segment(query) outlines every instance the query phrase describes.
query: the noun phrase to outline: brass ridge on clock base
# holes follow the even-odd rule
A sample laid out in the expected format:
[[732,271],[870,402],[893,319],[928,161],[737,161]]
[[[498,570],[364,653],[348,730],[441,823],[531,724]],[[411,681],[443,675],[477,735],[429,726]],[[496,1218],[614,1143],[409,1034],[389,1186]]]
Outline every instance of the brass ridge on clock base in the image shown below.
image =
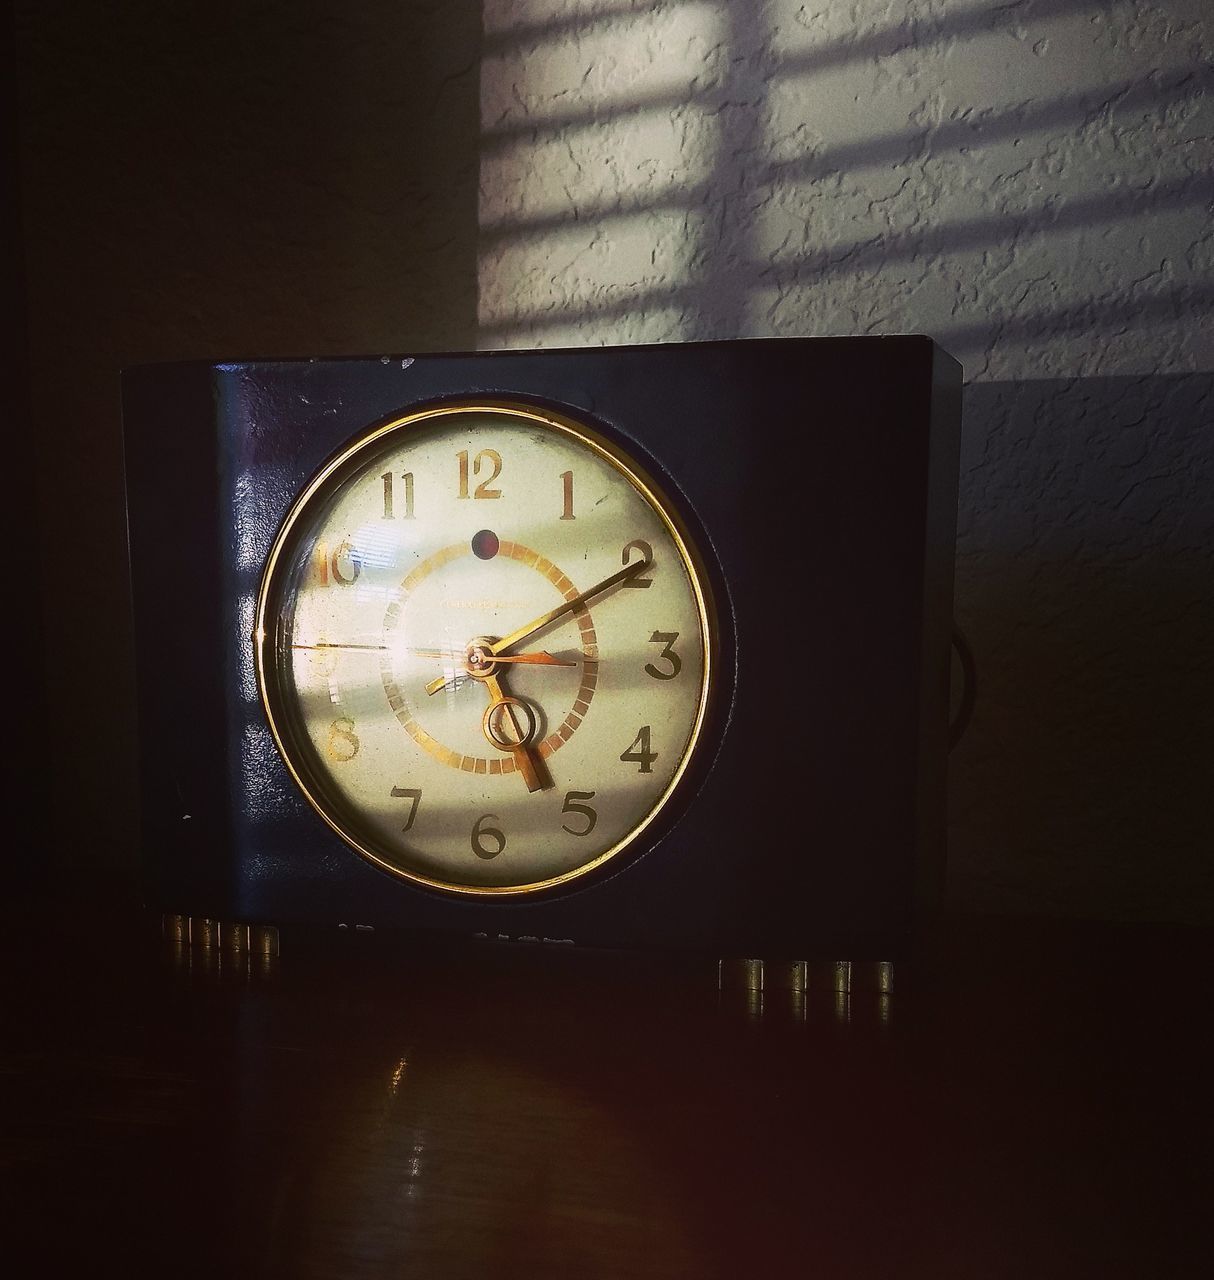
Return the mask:
[[[718,988],[724,1009],[743,1013],[753,1022],[774,1021],[808,1022],[810,999],[829,998],[836,1022],[847,1026],[853,1021],[853,993],[861,1000],[854,1009],[860,1021],[871,1020],[885,1028],[892,1022],[893,962],[807,961],[766,961],[756,958],[729,958],[718,961]],[[209,964],[224,964],[224,956],[247,965],[255,960],[271,966],[280,954],[280,936],[277,926],[249,924],[169,913],[161,917],[162,936],[182,958],[199,952]],[[358,925],[357,932],[374,932],[370,926]]]
[[888,961],[854,963],[850,961],[768,961],[752,958],[721,959],[717,969],[720,990],[781,990],[796,993],[826,991],[848,994],[852,991],[871,991],[885,995],[892,994],[894,987],[894,964]]
[[809,997],[828,996],[833,1003],[836,1021],[851,1023],[853,992],[876,1002],[872,1010],[880,1024],[887,1026],[891,1019],[894,984],[894,966],[892,962],[810,961],[766,961],[756,958],[720,959],[718,966],[718,987],[723,999],[740,1001],[752,1019],[761,1019],[768,1013],[783,1012],[797,1021],[806,1021]]
[[221,921],[207,917],[194,917],[178,914],[168,913],[162,916],[162,936],[168,941],[181,947],[207,951],[224,951],[235,954],[247,953],[258,956],[277,957],[280,952],[279,930],[275,926]]
[[[894,964],[888,961],[855,963],[848,961],[766,961],[756,958],[722,958],[718,963],[718,988],[723,992],[745,992],[759,995],[776,991],[796,996],[824,992],[848,996],[854,991],[890,996],[894,989]],[[160,920],[163,939],[181,947],[276,957],[280,954],[280,935],[277,926],[223,921],[207,917],[165,913]]]

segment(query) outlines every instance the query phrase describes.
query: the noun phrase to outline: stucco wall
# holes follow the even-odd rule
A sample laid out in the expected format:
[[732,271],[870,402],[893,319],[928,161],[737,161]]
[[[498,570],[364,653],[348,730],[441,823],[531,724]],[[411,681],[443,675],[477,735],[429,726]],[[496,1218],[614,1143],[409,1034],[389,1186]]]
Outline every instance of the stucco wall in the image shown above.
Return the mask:
[[981,692],[974,724],[952,760],[950,890],[965,905],[1153,919],[1214,919],[1213,833],[1207,793],[1214,778],[1214,441],[1214,141],[1211,15],[1205,0],[1025,0],[1021,3],[629,2],[625,0],[486,0],[481,92],[479,329],[482,347],[845,333],[929,332],[964,362],[968,383],[962,465],[956,613],[977,651]]

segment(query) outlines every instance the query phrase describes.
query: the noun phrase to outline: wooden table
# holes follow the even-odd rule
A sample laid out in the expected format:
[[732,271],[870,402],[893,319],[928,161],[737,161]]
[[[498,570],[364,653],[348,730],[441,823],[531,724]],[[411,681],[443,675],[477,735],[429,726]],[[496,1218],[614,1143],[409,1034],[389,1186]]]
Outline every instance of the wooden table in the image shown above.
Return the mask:
[[169,947],[122,912],[82,916],[60,931],[36,912],[10,922],[4,959],[5,1258],[27,1255],[43,1275],[120,1266],[124,1273],[354,1277],[1169,1277],[1202,1273],[1211,1258],[1208,936],[1176,931],[960,920],[941,924],[886,998],[874,992],[719,993],[713,964],[484,947],[443,955],[382,954],[371,944],[284,955],[276,962]]

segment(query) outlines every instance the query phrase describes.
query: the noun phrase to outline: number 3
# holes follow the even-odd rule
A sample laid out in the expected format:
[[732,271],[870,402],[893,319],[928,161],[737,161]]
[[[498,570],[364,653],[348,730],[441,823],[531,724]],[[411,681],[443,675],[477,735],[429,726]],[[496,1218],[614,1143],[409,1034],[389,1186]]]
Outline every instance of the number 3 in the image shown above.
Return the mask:
[[644,668],[645,672],[655,679],[668,680],[675,678],[681,670],[682,663],[679,657],[674,651],[673,646],[680,633],[666,633],[655,631],[650,638],[650,642],[664,645],[659,659],[670,663],[669,670],[661,670],[652,663],[647,664]]

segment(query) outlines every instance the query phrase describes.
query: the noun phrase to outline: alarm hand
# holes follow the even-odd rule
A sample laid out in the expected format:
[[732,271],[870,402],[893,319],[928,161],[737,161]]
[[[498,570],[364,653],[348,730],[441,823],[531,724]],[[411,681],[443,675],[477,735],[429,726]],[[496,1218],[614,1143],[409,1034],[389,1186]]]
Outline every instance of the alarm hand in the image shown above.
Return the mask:
[[[379,644],[344,643],[321,641],[310,644],[293,642],[290,647],[294,650],[315,651],[355,651],[384,652],[389,650],[391,646]],[[573,660],[558,658],[544,650],[526,654],[494,656],[492,661],[505,663],[570,666],[577,665]],[[434,658],[453,658],[459,656],[456,650],[432,648],[411,648],[405,651],[411,656]],[[475,653],[471,655],[473,662],[488,660],[488,651],[482,651],[479,657]]]
[[[490,655],[486,647],[466,655],[473,666],[487,661],[508,663],[562,666],[572,666],[577,664],[573,660],[559,658],[545,651],[539,651],[515,655]],[[441,658],[455,658],[460,656],[456,650],[437,650],[411,649],[407,651],[411,656]]]
[[[551,666],[576,666],[576,661],[556,657],[546,651],[513,655],[490,655],[487,646],[472,646],[466,655],[464,669],[449,676],[438,677],[426,685],[427,693],[433,695],[449,685],[453,685],[473,677],[482,677],[485,670],[491,670],[499,663],[529,664]],[[411,650],[413,656],[428,656],[446,658],[458,656],[450,651],[433,651]]]
[[513,655],[490,655],[486,653],[485,660],[490,660],[495,663],[505,663],[528,664],[562,666],[575,666],[576,662],[571,659],[561,659],[545,651],[536,652]]

